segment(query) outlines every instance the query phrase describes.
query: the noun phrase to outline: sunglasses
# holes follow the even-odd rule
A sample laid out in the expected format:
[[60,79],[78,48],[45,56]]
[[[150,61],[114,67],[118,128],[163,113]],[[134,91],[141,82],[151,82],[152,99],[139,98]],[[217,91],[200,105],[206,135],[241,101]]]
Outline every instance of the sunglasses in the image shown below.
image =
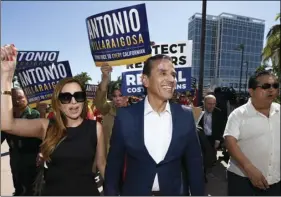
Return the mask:
[[76,102],[85,102],[86,100],[86,93],[82,91],[79,92],[74,92],[76,93],[72,94],[68,92],[60,93],[58,97],[58,98],[62,104],[69,104],[71,101],[73,96],[75,98]]
[[266,84],[258,85],[256,86],[259,87],[265,90],[268,89],[272,88],[277,89],[279,88],[279,83],[272,83],[274,84],[264,83]]

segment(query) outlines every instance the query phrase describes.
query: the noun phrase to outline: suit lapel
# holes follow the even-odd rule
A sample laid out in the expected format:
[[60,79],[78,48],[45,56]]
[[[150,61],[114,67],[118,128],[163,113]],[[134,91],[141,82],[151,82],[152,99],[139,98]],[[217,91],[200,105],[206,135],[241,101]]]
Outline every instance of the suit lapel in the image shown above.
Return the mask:
[[[140,132],[138,132],[140,135],[140,139],[144,139],[144,100],[139,103],[135,105],[139,105],[137,107],[137,111],[135,115],[137,116],[136,119],[136,129]],[[137,135],[136,137],[138,137]]]
[[180,132],[181,130],[178,123],[177,123],[179,119],[179,115],[177,119],[176,116],[176,115],[179,110],[178,109],[179,106],[171,103],[170,105],[171,109],[172,119],[172,135],[171,142],[169,146],[168,150],[165,156],[163,161],[160,162],[160,164],[163,164],[169,162],[169,161],[172,157],[175,154],[173,154],[176,149],[177,145],[177,140],[180,135]]
[[217,125],[215,121],[217,120],[217,111],[216,107],[212,113],[212,121],[211,119],[212,123],[212,129],[211,127],[212,131],[212,136],[214,133],[215,131],[216,133],[217,129],[218,123]]
[[199,123],[197,124],[203,128],[204,128],[204,120],[205,112],[203,107],[202,109],[202,113],[203,113],[200,119],[199,118]]
[[138,109],[136,115],[137,116],[138,116],[136,120],[136,127],[137,133],[136,138],[139,138],[136,140],[141,140],[141,143],[140,143],[142,147],[141,147],[144,151],[144,152],[147,156],[148,159],[154,161],[152,162],[156,162],[154,160],[149,153],[145,145],[144,132],[144,99],[139,103],[135,105],[138,105]]

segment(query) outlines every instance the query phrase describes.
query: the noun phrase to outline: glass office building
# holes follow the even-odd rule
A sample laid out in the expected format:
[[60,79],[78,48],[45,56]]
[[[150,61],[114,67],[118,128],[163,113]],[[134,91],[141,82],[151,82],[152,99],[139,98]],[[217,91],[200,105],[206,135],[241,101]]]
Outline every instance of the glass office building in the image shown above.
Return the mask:
[[[212,87],[212,85],[233,87],[237,90],[239,85],[242,51],[238,46],[244,45],[244,57],[242,73],[242,90],[244,90],[246,83],[246,70],[248,75],[252,74],[261,63],[261,52],[263,48],[264,32],[265,27],[264,20],[231,14],[223,13],[218,16],[207,15],[206,24],[205,58],[204,65],[204,87]],[[189,20],[188,29],[188,39],[193,41],[193,48],[192,61],[193,65],[192,72],[192,76],[199,80],[200,56],[200,44],[202,15],[196,12]]]

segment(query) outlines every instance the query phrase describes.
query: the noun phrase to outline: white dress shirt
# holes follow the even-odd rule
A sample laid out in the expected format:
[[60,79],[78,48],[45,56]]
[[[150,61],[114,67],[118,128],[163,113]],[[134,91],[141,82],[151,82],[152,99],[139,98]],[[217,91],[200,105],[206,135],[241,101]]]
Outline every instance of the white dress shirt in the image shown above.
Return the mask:
[[204,114],[204,131],[206,135],[207,136],[211,136],[212,134],[212,113],[208,113],[207,110]]
[[[248,103],[234,110],[229,116],[225,131],[223,136],[233,136],[238,140],[238,144],[240,148],[245,155],[251,162],[255,167],[261,171],[270,185],[276,183],[280,181],[280,105],[276,103],[272,103],[270,110],[269,118],[267,117],[256,110],[249,99]],[[228,165],[228,170],[236,174],[241,176],[246,177],[242,170],[238,167],[236,161],[231,158]]]
[[[172,117],[169,102],[167,102],[165,110],[161,113],[159,114],[155,111],[154,111],[149,103],[148,98],[148,97],[145,98],[144,107],[144,140],[146,148],[151,156],[157,164],[163,160],[164,159],[170,145],[172,136]],[[152,188],[152,191],[160,191],[160,189],[158,179],[158,175],[156,174]]]

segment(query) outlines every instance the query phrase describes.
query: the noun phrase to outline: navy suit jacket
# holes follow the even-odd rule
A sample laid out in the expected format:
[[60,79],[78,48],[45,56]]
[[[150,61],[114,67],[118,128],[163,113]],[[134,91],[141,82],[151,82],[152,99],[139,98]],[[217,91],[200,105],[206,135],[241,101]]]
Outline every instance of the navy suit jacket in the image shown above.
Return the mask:
[[[105,195],[146,196],[152,196],[152,187],[156,173],[158,173],[159,184],[161,195],[182,195],[181,186],[186,190],[190,191],[191,195],[204,195],[204,189],[205,185],[204,181],[203,164],[201,150],[199,141],[192,112],[190,108],[175,104],[170,104],[173,124],[172,139],[168,151],[164,159],[160,163],[156,164],[146,148],[144,141],[144,100],[138,103],[125,108],[118,109],[115,119],[105,173],[104,192]],[[126,176],[120,188],[120,183],[124,166],[124,159],[126,155]],[[154,142],[157,143],[157,138]]]

